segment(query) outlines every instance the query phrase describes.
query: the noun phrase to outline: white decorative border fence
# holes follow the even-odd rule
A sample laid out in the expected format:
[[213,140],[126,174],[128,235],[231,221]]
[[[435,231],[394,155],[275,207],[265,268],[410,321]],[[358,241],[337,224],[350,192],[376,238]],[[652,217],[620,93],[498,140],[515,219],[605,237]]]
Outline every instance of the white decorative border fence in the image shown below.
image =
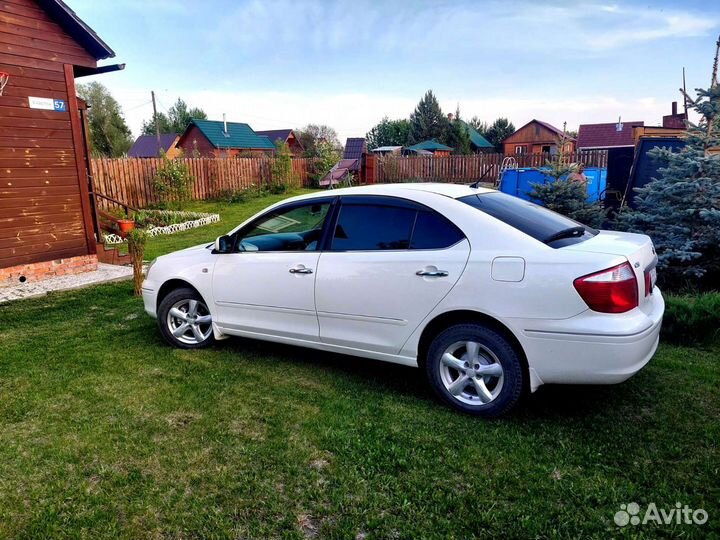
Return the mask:
[[[220,221],[220,214],[205,213],[161,210],[162,211],[143,211],[148,213],[171,214],[181,217],[195,218],[181,223],[177,223],[165,226],[150,226],[147,230],[147,235],[152,237],[162,235],[168,235],[208,225]],[[105,244],[110,245],[120,244],[126,241],[119,235],[112,233],[104,233],[103,236]]]

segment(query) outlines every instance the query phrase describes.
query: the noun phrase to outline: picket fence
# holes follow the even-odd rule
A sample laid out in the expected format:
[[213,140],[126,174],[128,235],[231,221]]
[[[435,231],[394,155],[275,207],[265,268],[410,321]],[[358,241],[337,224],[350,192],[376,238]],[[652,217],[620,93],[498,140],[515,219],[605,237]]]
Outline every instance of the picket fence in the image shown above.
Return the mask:
[[[194,180],[192,184],[192,198],[198,200],[212,199],[228,192],[266,187],[278,181],[272,178],[270,158],[180,158],[187,166]],[[91,170],[93,186],[95,192],[122,202],[136,208],[144,208],[161,202],[158,192],[154,189],[153,178],[164,161],[160,158],[120,158],[116,159],[91,159]],[[294,175],[293,188],[309,185],[314,163],[313,159],[300,158],[291,160]]]

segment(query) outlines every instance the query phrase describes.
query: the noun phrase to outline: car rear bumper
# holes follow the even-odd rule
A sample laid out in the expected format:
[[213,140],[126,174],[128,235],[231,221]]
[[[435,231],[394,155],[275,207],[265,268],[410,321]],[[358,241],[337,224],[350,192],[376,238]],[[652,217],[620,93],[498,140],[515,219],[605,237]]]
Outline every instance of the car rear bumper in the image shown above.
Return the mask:
[[[563,321],[543,321],[523,320],[518,328],[518,320],[513,321],[516,332],[527,356],[533,391],[541,384],[555,383],[562,384],[610,384],[619,383],[631,377],[647,364],[657,350],[664,308],[664,303],[661,292],[656,288],[645,311],[638,309],[623,315],[609,315],[587,312]],[[606,332],[599,332],[598,327]]]

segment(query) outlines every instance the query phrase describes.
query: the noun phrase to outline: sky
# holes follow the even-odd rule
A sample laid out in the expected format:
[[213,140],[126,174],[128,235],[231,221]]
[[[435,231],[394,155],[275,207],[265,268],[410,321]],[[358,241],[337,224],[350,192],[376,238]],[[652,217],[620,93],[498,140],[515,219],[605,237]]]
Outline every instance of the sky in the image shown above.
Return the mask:
[[720,31],[720,1],[632,1],[613,3],[574,1],[478,0],[472,1],[378,0],[327,1],[315,0],[65,0],[113,49],[117,56],[101,63],[127,63],[124,71],[79,79],[79,83],[97,80],[107,86],[118,101],[135,136],[139,134],[143,120],[151,117],[150,90],[155,90],[160,111],[165,111],[181,96],[189,105],[203,108],[211,119],[247,122],[256,130],[302,127],[309,123],[326,124],[336,129],[341,139],[363,135],[383,117],[407,118],[426,90],[432,89],[445,112],[454,112],[458,106],[462,117],[489,121],[506,116],[518,127],[534,118],[573,130],[583,123],[645,120],[648,125],[657,125],[678,99],[685,66],[688,89],[708,86],[715,43]]

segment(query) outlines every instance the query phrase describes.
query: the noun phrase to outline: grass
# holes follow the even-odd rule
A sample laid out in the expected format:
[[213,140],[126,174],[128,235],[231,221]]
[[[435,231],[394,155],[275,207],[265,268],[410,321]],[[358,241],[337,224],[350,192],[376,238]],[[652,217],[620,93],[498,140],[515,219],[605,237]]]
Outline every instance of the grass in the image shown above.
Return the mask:
[[[368,538],[569,537],[704,538],[718,534],[720,411],[718,351],[662,346],[653,362],[636,377],[618,387],[543,387],[516,412],[505,419],[489,422],[459,415],[434,402],[418,370],[360,359],[238,339],[228,340],[201,352],[167,348],[127,282],[5,305],[0,333],[0,537],[247,538],[354,538],[362,532]],[[677,502],[708,510],[710,521],[702,527],[684,525],[617,528],[611,519],[621,503],[633,502],[671,507]]]
[[[441,406],[432,397],[418,370],[373,361],[233,338],[203,351],[179,351],[166,346],[127,282],[7,304],[0,309],[0,538],[472,538],[720,538],[720,391],[720,350],[663,345],[646,369],[622,385],[607,387],[543,387],[507,418],[490,422],[463,416]],[[709,512],[706,525],[643,525],[618,528],[612,521],[621,504],[631,502],[671,509],[678,502]],[[223,223],[151,241],[152,255],[210,240],[280,196],[222,208]]]

